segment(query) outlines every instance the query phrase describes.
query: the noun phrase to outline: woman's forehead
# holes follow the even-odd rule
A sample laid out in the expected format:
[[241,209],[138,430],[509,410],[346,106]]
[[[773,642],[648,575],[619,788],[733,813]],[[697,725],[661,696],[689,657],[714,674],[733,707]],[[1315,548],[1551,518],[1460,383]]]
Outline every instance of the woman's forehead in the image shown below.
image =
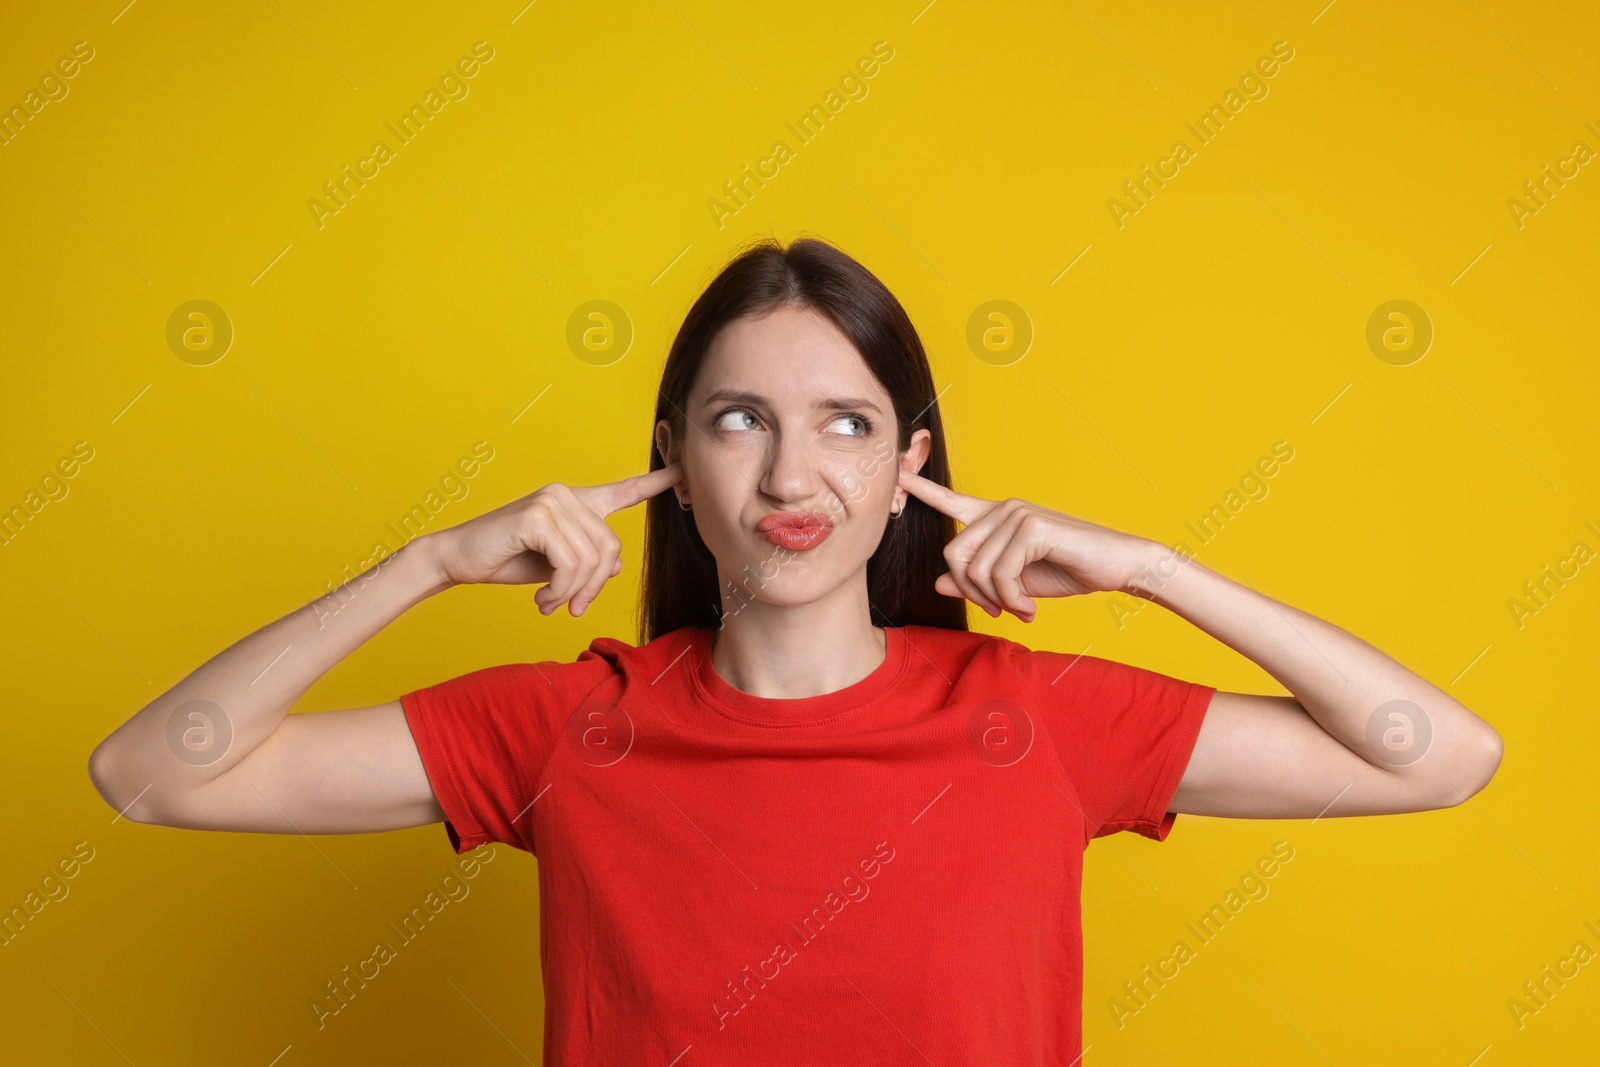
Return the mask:
[[881,406],[889,397],[848,337],[824,316],[815,311],[785,308],[758,319],[742,318],[729,323],[713,339],[697,376],[694,392],[705,398],[714,393],[752,394],[781,405],[821,406],[831,399],[846,397],[870,398]]

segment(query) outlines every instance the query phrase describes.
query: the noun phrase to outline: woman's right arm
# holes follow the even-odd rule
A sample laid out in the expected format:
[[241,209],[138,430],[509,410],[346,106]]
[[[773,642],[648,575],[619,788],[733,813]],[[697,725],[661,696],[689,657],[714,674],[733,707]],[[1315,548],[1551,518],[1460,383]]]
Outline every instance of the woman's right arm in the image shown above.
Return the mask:
[[423,825],[444,819],[398,701],[347,710],[289,715],[288,711],[319,677],[405,611],[440,590],[468,582],[547,583],[534,597],[546,615],[565,603],[578,615],[620,569],[620,543],[603,516],[648,498],[678,480],[674,466],[594,488],[553,484],[459,526],[418,537],[344,586],[236,642],[209,660],[110,734],[90,755],[88,774],[107,804],[134,821],[189,828],[254,832],[361,833]]

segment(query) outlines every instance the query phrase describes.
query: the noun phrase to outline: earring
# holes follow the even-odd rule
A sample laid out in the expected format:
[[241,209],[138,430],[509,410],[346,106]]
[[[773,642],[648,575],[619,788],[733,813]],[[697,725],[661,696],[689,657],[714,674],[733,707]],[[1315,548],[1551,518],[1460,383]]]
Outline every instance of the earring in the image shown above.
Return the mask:
[[685,499],[682,495],[678,495],[678,502],[681,510],[686,511],[692,511],[692,504],[686,503]]
[[891,519],[897,519],[904,512],[904,505],[901,506],[892,511],[890,515]]

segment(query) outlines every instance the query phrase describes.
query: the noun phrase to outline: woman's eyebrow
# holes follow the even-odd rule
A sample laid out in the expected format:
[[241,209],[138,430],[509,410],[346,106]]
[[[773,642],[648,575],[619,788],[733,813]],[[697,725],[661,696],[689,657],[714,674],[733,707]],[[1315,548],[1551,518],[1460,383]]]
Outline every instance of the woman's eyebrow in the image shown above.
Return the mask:
[[[729,389],[720,389],[709,394],[705,401],[706,405],[727,401],[746,403],[771,407],[770,399],[752,392]],[[882,415],[881,409],[869,399],[853,397],[838,397],[818,401],[817,407],[830,410],[847,410],[861,408],[867,408]]]

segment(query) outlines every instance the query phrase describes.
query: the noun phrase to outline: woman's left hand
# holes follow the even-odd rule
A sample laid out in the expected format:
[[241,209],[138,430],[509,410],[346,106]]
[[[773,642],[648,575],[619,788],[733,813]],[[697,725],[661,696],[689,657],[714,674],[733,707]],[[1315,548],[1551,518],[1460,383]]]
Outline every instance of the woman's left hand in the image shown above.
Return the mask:
[[1156,542],[1084,521],[1014,497],[998,502],[963,494],[903,469],[899,473],[900,487],[965,526],[943,549],[950,571],[936,579],[935,590],[947,596],[965,596],[997,618],[1002,608],[1031,623],[1037,610],[1032,597],[1064,597],[1100,591],[1120,590],[1139,595],[1132,583],[1161,548]]

